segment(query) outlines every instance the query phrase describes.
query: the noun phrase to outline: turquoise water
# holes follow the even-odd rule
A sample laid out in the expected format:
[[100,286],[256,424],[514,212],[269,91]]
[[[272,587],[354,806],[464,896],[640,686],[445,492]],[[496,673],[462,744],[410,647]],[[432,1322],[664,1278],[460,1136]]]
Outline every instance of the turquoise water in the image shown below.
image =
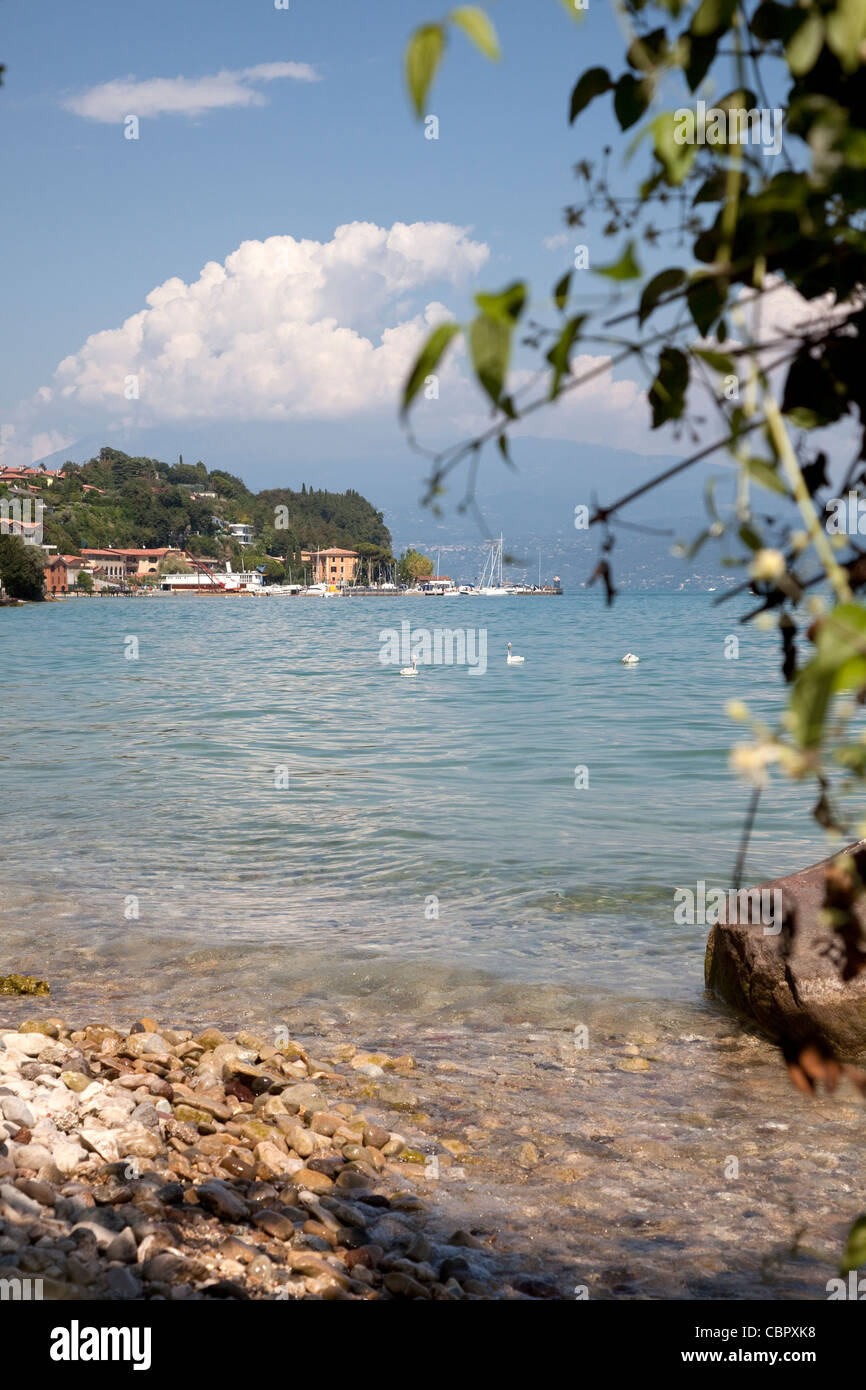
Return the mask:
[[[140,982],[169,949],[194,954],[215,991],[226,987],[225,973],[244,966],[247,991],[264,988],[273,971],[315,978],[318,989],[383,991],[406,970],[471,989],[473,978],[559,987],[588,996],[683,1000],[700,996],[705,928],[673,925],[673,889],[699,880],[728,885],[749,790],[727,771],[727,747],[738,732],[723,711],[734,695],[772,722],[780,708],[777,640],[738,625],[736,600],[714,609],[710,595],[625,595],[608,611],[594,595],[554,598],[287,600],[164,598],[48,604],[0,611],[4,704],[4,782],[0,921],[44,973],[68,958],[116,976],[133,969]],[[809,791],[780,784],[764,797],[748,863],[752,880],[788,872],[826,853],[826,842],[808,815]],[[381,630],[405,619],[432,632],[436,626],[487,629],[488,670],[476,676],[457,666],[428,666],[412,681],[379,662]],[[739,636],[739,660],[724,659],[724,639]],[[526,665],[505,666],[508,640]],[[587,768],[589,787],[574,787],[577,766]],[[621,667],[626,650],[640,654],[639,667]],[[138,639],[138,660],[124,657],[130,636]]]

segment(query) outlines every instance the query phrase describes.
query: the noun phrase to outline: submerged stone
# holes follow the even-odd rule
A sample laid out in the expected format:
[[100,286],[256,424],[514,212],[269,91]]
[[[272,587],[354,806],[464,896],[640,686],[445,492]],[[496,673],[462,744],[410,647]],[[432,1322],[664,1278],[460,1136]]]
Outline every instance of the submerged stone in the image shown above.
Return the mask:
[[14,973],[4,976],[0,976],[0,994],[11,995],[48,995],[51,991],[48,983],[33,976]]
[[[740,1014],[755,1022],[773,1040],[785,1039],[795,1044],[821,1038],[843,1059],[856,1060],[866,1057],[866,970],[845,981],[841,965],[842,940],[825,911],[828,873],[837,855],[793,874],[760,885],[721,907],[723,919],[710,930],[706,951],[705,976],[707,988],[721,997]],[[866,840],[848,847],[861,878],[866,874]],[[866,941],[866,903],[862,897],[853,903],[853,913],[860,926],[861,939]]]

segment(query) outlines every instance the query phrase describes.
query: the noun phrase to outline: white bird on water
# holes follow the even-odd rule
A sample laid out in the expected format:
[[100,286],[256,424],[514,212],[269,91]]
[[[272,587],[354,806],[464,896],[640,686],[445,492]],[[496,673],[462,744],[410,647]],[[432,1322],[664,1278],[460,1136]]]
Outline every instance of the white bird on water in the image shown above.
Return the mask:
[[405,677],[413,677],[418,676],[417,659],[413,657],[412,667],[401,668],[399,672],[400,676]]
[[623,665],[634,665],[639,663],[640,659],[638,656],[632,653],[628,653],[621,659]]
[[512,643],[508,641],[507,648],[506,664],[512,665],[519,664],[523,664],[526,659],[522,656],[512,654]]

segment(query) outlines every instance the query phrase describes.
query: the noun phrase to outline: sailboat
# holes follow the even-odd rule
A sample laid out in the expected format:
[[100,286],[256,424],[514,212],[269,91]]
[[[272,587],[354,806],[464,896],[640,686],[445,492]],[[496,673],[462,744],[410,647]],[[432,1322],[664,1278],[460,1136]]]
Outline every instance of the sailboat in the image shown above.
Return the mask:
[[503,538],[501,533],[498,542],[492,541],[477,588],[477,593],[486,596],[507,596],[510,591],[503,586],[502,574]]

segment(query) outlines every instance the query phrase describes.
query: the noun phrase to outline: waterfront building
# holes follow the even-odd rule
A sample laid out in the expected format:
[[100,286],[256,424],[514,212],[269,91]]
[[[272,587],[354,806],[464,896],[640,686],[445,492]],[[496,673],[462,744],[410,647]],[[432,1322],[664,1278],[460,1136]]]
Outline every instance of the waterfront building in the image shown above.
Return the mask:
[[78,578],[82,570],[88,568],[85,562],[81,556],[63,555],[59,557],[65,562],[67,573],[67,590],[74,588],[77,584]]
[[300,552],[302,564],[312,564],[314,584],[323,583],[329,585],[341,585],[353,582],[358,568],[359,559],[357,551],[335,547],[317,551],[313,550]]
[[68,593],[68,571],[64,557],[57,555],[50,558],[46,564],[44,570],[46,592],[49,596]]
[[148,548],[130,548],[110,547],[104,549],[82,548],[82,555],[87,561],[91,561],[105,569],[107,577],[114,580],[123,580],[135,575],[140,576],[154,575],[158,573],[160,563],[167,558],[183,558],[184,552],[179,549],[170,547]]

